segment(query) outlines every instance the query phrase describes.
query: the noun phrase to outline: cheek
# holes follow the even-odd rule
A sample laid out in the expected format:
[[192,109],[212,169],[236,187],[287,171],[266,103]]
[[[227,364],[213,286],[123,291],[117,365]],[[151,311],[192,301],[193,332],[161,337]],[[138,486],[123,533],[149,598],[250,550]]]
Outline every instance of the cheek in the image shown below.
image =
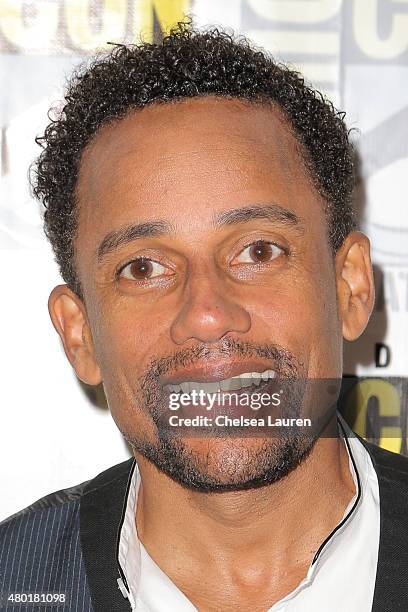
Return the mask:
[[152,318],[147,309],[129,300],[119,300],[115,303],[111,300],[106,300],[94,313],[92,329],[97,357],[103,374],[108,375],[110,370],[130,370],[138,375],[146,365],[145,360],[158,344],[160,333],[158,326],[153,324]]
[[[262,299],[259,299],[259,293],[255,291],[247,299],[251,306],[253,324],[252,331],[258,337],[262,337],[288,348],[305,364],[311,377],[325,377],[337,376],[341,351],[341,336],[338,315],[334,280],[326,274],[321,273],[306,280],[304,274],[287,282],[276,284],[273,289],[263,288]],[[314,278],[320,279],[317,283]]]
[[155,334],[156,330],[153,326],[146,325],[145,321],[136,317],[123,308],[111,308],[109,309],[100,309],[99,314],[93,322],[94,331],[93,335],[96,357],[100,368],[106,396],[113,415],[115,419],[115,413],[119,411],[123,413],[134,410],[135,400],[140,393],[139,378],[146,371],[147,363],[158,344],[158,340]]
[[254,300],[253,305],[253,327],[259,328],[260,333],[266,335],[271,341],[286,347],[301,359],[309,352],[310,346],[316,334],[318,323],[316,316],[316,305],[313,294],[310,295],[300,287],[297,291],[293,281],[290,287],[277,288],[272,291],[268,291],[262,300]]
[[142,438],[153,443],[156,435],[155,429],[151,419],[144,409],[144,401],[140,386],[140,377],[145,374],[147,366],[152,357],[157,356],[160,341],[156,334],[157,329],[153,326],[148,330],[145,323],[138,320],[131,319],[123,313],[117,318],[112,312],[110,317],[105,317],[99,321],[95,349],[102,376],[104,390],[112,416],[118,428],[127,439],[133,439]]

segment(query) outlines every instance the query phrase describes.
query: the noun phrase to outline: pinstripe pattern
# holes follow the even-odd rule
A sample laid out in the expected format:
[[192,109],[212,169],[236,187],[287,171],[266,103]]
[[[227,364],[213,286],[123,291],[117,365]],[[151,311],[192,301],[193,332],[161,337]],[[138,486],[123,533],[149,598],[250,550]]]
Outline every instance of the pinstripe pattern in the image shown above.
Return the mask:
[[[130,459],[112,467],[86,483],[49,495],[0,523],[0,591],[66,593],[68,601],[67,605],[0,605],[1,612],[130,612],[129,600],[124,598],[117,587],[117,578],[121,577],[117,556],[118,530],[122,522],[127,490],[134,459]],[[386,451],[359,439],[370,454],[378,478],[380,498],[381,524],[377,572],[372,612],[407,612],[408,605],[408,458]],[[165,601],[163,610],[168,609]]]
[[[66,612],[70,610],[80,612],[92,612],[92,607],[82,554],[80,540],[79,515],[79,497],[75,494],[70,499],[70,489],[44,498],[35,504],[0,523],[0,591],[3,595],[0,609],[5,612],[34,612],[39,611]],[[67,604],[7,604],[7,595],[11,593],[65,593],[67,600]]]

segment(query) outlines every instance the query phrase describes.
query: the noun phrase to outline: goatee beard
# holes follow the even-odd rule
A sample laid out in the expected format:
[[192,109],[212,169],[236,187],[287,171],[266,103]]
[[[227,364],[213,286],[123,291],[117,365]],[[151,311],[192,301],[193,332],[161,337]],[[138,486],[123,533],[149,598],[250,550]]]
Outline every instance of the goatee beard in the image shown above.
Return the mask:
[[[208,447],[203,453],[193,453],[187,446],[183,437],[160,438],[157,446],[144,441],[126,438],[130,445],[164,473],[182,486],[202,492],[215,492],[238,491],[262,487],[278,481],[286,476],[307,458],[318,437],[306,436],[290,436],[275,438],[265,438],[254,448],[246,448],[247,438],[208,438],[204,440]],[[222,453],[217,452],[217,444],[224,444]],[[210,467],[211,456],[216,457],[214,466]]]
[[[140,395],[137,402],[155,423],[157,431],[157,442],[153,444],[142,437],[129,436],[126,432],[121,432],[130,445],[164,473],[183,486],[203,492],[236,491],[261,487],[279,481],[302,463],[311,451],[319,435],[309,434],[305,435],[295,430],[273,437],[261,435],[250,439],[237,436],[222,435],[206,436],[201,439],[197,453],[189,436],[178,435],[161,425],[161,420],[166,407],[166,399],[160,379],[169,372],[174,372],[216,356],[225,356],[243,358],[260,357],[273,363],[273,368],[281,380],[299,379],[304,372],[303,365],[290,351],[276,344],[255,345],[225,337],[216,349],[203,345],[184,350],[170,356],[153,360],[139,381]],[[294,416],[299,416],[303,395],[298,390],[293,396],[291,411]]]

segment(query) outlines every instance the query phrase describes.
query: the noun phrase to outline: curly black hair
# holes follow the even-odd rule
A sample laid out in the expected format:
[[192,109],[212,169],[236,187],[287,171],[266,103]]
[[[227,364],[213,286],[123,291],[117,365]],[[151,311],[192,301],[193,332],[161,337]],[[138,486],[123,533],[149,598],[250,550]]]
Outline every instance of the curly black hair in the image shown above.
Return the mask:
[[123,118],[130,110],[140,109],[150,104],[208,95],[239,99],[256,103],[271,103],[280,108],[297,140],[312,182],[326,203],[329,243],[334,254],[355,225],[351,201],[354,182],[353,153],[344,119],[344,113],[336,111],[332,104],[317,91],[308,86],[301,75],[258,49],[242,36],[238,38],[216,27],[200,30],[194,29],[189,19],[178,23],[160,43],[144,43],[137,45],[114,45],[110,52],[97,55],[90,64],[74,72],[67,88],[64,103],[44,132],[36,141],[43,149],[33,166],[31,181],[34,195],[44,204],[44,231],[51,243],[62,277],[71,289],[82,297],[81,285],[76,273],[74,245],[77,226],[76,203],[76,185],[82,151],[102,125]]

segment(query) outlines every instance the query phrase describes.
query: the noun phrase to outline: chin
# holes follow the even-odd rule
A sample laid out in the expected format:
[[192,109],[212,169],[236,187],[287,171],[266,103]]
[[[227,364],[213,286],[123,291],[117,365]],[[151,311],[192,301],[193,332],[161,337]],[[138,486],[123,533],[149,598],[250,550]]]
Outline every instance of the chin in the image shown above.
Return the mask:
[[204,438],[173,436],[169,439],[161,438],[155,445],[129,440],[131,445],[162,472],[179,484],[190,489],[205,492],[237,491],[257,488],[269,485],[282,479],[299,466],[308,456],[316,441],[311,436],[303,437],[292,435],[278,438],[238,437],[208,437]]

